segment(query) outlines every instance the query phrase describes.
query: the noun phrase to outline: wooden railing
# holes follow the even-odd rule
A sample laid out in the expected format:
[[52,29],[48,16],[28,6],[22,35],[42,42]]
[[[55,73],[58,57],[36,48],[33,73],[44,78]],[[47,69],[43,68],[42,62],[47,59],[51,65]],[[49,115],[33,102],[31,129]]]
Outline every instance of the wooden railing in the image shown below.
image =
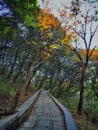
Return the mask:
[[64,121],[66,125],[66,129],[69,130],[77,130],[77,128],[74,121],[72,116],[68,109],[65,107],[57,100],[49,93],[48,92],[49,95],[56,104],[61,110],[63,113],[64,117]]
[[14,114],[10,115],[3,119],[0,119],[0,130],[15,130],[18,126],[19,128],[19,126],[27,117],[30,113],[35,102],[39,95],[41,91],[42,90],[40,90],[36,92],[33,96],[23,103],[20,107],[15,110],[16,112]]

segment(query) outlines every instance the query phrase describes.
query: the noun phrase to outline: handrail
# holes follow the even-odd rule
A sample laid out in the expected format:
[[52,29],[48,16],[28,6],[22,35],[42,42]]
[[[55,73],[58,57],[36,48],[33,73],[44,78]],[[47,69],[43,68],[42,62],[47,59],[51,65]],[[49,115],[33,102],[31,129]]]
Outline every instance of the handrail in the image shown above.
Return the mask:
[[49,95],[57,105],[61,110],[63,112],[64,116],[65,123],[66,125],[66,129],[69,130],[77,130],[77,128],[74,122],[73,118],[71,114],[68,110],[67,108],[66,108],[57,100],[48,92]]
[[23,121],[24,120],[27,118],[27,114],[28,116],[30,112],[33,105],[35,101],[39,95],[41,91],[40,89],[39,91],[38,91],[30,98],[26,101],[19,107],[16,109],[16,113],[13,114],[6,117],[2,119],[0,119],[0,130],[11,130],[18,127]]

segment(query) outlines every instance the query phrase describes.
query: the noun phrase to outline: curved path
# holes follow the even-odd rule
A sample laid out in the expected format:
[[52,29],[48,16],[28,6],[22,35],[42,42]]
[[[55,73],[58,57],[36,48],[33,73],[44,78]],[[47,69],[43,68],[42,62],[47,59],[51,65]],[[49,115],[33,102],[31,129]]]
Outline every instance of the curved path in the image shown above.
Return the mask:
[[34,106],[33,110],[30,115],[29,119],[27,119],[27,121],[23,124],[22,125],[18,130],[65,130],[65,126],[63,117],[63,113],[60,110],[55,104],[48,94],[47,93],[46,91],[42,91],[39,96],[39,97]]

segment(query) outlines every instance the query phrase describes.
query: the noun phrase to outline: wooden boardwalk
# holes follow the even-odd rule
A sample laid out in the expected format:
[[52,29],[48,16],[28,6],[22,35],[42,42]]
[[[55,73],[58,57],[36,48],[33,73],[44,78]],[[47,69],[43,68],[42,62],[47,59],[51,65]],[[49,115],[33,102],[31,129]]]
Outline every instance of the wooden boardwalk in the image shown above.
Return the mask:
[[[36,93],[20,106],[16,109],[16,112],[11,115],[8,116],[2,119],[0,119],[0,130],[77,130],[77,128],[75,124],[72,116],[68,109],[55,99],[51,94],[46,91],[42,90],[38,90]],[[24,121],[25,119],[25,123]]]
[[65,127],[63,116],[63,114],[56,104],[53,101],[47,93],[46,91],[42,91],[39,96],[38,100],[37,100],[29,117],[28,119],[27,117],[27,121],[22,124],[20,128],[17,129],[19,130],[66,130]]

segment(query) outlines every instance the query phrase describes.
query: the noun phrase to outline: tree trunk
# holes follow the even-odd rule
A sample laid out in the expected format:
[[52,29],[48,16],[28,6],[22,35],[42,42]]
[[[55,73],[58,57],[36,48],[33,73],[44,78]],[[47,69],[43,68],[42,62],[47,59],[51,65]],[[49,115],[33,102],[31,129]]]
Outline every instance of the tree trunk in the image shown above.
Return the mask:
[[14,106],[13,107],[15,108],[19,100],[21,94],[25,94],[28,87],[32,78],[36,71],[40,66],[43,62],[41,62],[37,65],[33,67],[32,66],[32,62],[30,62],[28,67],[27,74],[26,78],[21,88],[19,89],[14,98],[15,102],[14,100]]
[[63,83],[63,79],[62,81],[59,81],[58,88],[57,97],[60,97],[61,95],[62,87],[61,87]]
[[84,91],[84,87],[85,73],[86,69],[87,65],[87,63],[83,68],[81,77],[80,82],[80,90],[79,101],[77,109],[77,113],[80,115],[82,115],[82,113],[83,101],[84,97],[83,96]]
[[45,80],[46,80],[46,77],[44,75],[43,77],[39,84],[37,88],[39,89],[42,88],[42,85]]
[[31,80],[33,73],[32,66],[32,62],[30,62],[29,65],[27,72],[26,80],[24,82],[22,86],[20,91],[23,93],[25,92]]
[[13,72],[17,58],[18,58],[18,54],[16,54],[14,59],[13,64],[9,73],[7,77],[8,80],[11,76]]
[[31,66],[32,68],[32,62],[30,62],[28,67],[27,74],[26,78],[22,86],[17,92],[14,98],[13,103],[12,110],[16,110],[15,109],[19,100],[21,94],[24,94],[27,87],[31,79],[33,72]]
[[50,93],[52,92],[52,81],[53,77],[50,77],[49,85]]
[[26,60],[29,54],[28,52],[25,57],[24,57],[22,62],[20,62],[20,64],[19,68],[16,69],[18,69],[14,78],[13,77],[13,82],[16,82],[17,78],[21,75],[23,66],[24,66]]

